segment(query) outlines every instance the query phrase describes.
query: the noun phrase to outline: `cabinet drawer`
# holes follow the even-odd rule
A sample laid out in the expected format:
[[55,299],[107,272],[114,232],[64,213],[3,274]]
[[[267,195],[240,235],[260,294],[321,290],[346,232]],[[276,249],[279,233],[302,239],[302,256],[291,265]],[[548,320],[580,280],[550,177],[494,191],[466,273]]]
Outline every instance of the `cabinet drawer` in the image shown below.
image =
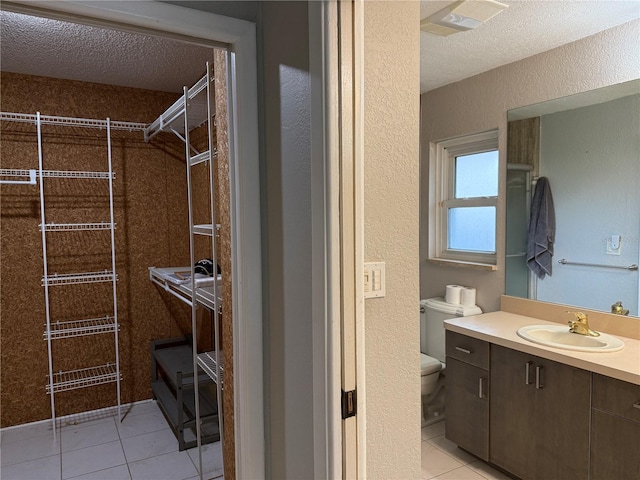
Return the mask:
[[487,370],[489,369],[489,343],[464,335],[449,331],[446,331],[446,355],[464,362],[478,367]]
[[640,386],[630,383],[597,374],[593,374],[593,397],[592,406],[597,409],[635,421],[640,422]]

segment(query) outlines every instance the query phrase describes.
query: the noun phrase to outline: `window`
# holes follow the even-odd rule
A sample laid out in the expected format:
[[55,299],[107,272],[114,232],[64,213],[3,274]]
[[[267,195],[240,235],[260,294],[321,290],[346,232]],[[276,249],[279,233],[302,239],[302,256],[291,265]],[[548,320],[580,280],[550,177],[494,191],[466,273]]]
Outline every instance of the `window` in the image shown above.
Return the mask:
[[430,175],[431,192],[430,239],[430,258],[436,260],[460,262],[496,266],[496,214],[498,191],[498,130],[451,139],[432,144],[431,150],[432,156]]

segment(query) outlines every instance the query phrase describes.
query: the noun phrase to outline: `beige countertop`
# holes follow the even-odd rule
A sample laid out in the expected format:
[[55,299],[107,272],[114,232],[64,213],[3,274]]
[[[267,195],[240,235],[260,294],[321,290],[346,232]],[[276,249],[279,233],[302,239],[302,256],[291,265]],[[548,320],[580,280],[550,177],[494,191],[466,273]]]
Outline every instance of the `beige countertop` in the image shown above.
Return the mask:
[[536,344],[519,337],[516,332],[521,327],[529,325],[540,325],[544,324],[557,325],[556,323],[540,319],[508,312],[500,311],[478,315],[445,320],[445,329],[458,333],[540,357],[635,384],[640,386],[640,340],[614,335],[625,343],[623,350],[608,353],[604,352],[592,353],[560,349]]

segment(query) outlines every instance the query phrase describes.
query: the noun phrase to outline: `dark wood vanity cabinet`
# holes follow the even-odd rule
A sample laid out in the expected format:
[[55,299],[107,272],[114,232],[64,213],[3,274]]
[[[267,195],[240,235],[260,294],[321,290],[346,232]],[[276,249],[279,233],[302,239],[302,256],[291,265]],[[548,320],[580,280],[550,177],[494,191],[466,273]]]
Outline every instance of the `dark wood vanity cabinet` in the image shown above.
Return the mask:
[[492,381],[490,411],[490,462],[524,479],[567,479],[589,478],[589,434],[591,373],[586,371],[517,351],[491,344],[491,363],[490,374]]
[[640,386],[497,345],[454,332],[446,331],[446,437],[465,450],[523,480],[640,480]]
[[593,374],[593,394],[591,416],[591,480],[634,480],[640,478],[640,386],[600,375]]
[[488,462],[489,455],[489,343],[451,332],[446,331],[446,398],[447,420],[445,426],[445,436],[462,448]]

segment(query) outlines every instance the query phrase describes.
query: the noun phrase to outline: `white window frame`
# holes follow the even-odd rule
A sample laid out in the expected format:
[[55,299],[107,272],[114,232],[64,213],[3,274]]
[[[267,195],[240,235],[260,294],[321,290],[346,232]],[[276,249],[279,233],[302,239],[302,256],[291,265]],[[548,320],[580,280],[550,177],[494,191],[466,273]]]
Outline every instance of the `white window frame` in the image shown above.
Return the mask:
[[458,199],[454,198],[455,164],[455,158],[459,156],[490,151],[498,151],[498,129],[490,131],[458,137],[437,142],[432,142],[430,148],[430,228],[429,237],[430,241],[429,260],[439,263],[453,263],[495,269],[497,262],[497,252],[488,253],[454,250],[448,248],[448,209],[456,207],[474,207],[493,206],[496,210],[496,249],[497,247],[497,212],[498,196],[466,198]]

